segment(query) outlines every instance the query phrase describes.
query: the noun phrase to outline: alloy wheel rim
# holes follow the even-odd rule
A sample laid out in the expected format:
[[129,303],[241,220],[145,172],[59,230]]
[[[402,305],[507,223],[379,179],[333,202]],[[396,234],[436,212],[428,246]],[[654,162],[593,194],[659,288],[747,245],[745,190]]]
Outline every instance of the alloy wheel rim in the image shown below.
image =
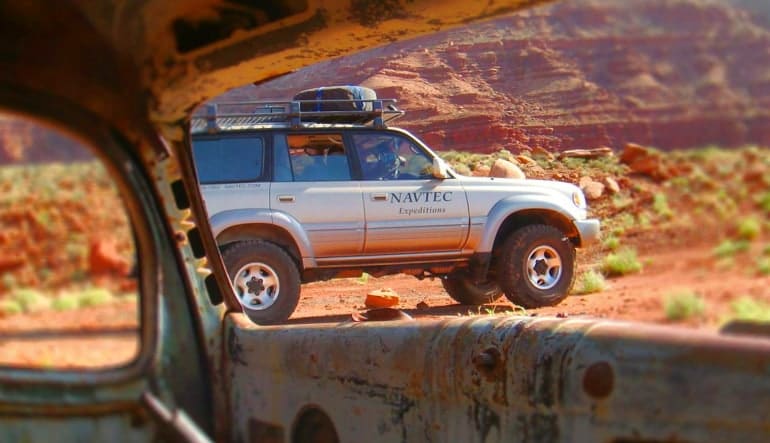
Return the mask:
[[547,290],[552,288],[558,284],[562,274],[562,264],[561,257],[555,249],[546,245],[541,245],[532,249],[528,256],[526,263],[527,276],[531,284],[536,288],[540,290]]
[[264,263],[257,262],[250,263],[240,268],[233,278],[233,286],[237,297],[242,306],[251,310],[264,310],[270,308],[278,299],[280,288],[279,280],[277,272],[271,267]]

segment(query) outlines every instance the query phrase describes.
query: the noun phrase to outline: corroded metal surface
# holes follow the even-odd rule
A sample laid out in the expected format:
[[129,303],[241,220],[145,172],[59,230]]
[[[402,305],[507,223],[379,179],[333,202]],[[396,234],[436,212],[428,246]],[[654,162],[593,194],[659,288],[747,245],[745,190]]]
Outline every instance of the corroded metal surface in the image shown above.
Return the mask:
[[592,320],[519,317],[477,317],[431,322],[379,322],[271,328],[248,327],[231,317],[228,322],[228,375],[236,440],[249,440],[250,420],[258,419],[293,435],[299,414],[311,407],[329,416],[341,441],[461,441],[465,442],[534,441],[768,441],[770,431],[770,341],[754,338],[740,338],[655,326]]

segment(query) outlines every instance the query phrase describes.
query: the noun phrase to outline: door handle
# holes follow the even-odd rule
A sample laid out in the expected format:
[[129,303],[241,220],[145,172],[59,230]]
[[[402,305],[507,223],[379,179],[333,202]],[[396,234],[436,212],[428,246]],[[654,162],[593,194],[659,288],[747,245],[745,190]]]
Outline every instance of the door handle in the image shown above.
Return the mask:
[[295,201],[295,197],[292,195],[278,195],[278,197],[277,197],[279,202],[289,203],[293,203]]
[[387,194],[377,193],[371,195],[371,199],[374,201],[387,201]]

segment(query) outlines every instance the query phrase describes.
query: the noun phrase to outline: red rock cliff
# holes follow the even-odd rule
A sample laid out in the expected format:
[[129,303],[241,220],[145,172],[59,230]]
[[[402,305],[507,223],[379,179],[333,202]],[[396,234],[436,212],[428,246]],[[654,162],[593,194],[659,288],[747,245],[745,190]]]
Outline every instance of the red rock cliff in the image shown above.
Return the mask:
[[394,44],[316,65],[256,87],[250,86],[231,91],[219,100],[290,98],[296,91],[321,85],[359,84],[375,88],[381,97],[396,97],[407,113],[397,124],[411,130],[435,148],[487,152],[503,148],[511,150],[539,146],[554,150],[602,146],[618,148],[630,141],[670,149],[708,145],[735,146],[752,143],[770,145],[770,22],[764,14],[770,7],[761,1],[653,0],[616,1],[606,0],[577,0],[555,4],[484,23]]

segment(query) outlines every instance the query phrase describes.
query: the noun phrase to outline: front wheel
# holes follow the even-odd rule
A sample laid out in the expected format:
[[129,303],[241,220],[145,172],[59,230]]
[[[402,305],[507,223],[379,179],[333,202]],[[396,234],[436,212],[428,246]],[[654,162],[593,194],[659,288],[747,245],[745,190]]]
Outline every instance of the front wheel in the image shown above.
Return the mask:
[[525,308],[535,308],[556,305],[566,298],[574,282],[575,268],[575,249],[573,244],[560,230],[548,225],[530,225],[515,231],[503,244],[497,270],[499,284],[508,299],[512,302]]
[[441,279],[444,288],[451,298],[464,305],[480,305],[493,302],[502,296],[502,291],[496,282],[474,282],[466,270],[459,270],[453,272]]
[[244,313],[256,324],[268,324],[286,321],[294,311],[299,301],[301,284],[298,269],[291,257],[280,247],[272,243],[256,240],[236,242],[224,248],[222,257],[235,293],[236,297],[244,309]]

